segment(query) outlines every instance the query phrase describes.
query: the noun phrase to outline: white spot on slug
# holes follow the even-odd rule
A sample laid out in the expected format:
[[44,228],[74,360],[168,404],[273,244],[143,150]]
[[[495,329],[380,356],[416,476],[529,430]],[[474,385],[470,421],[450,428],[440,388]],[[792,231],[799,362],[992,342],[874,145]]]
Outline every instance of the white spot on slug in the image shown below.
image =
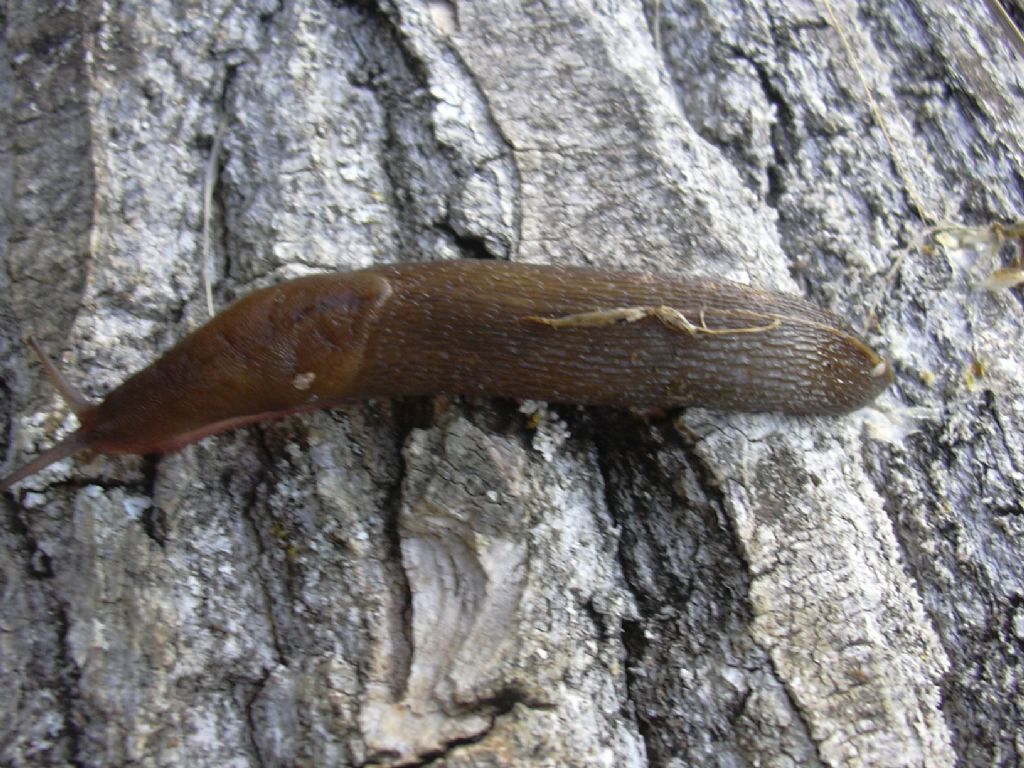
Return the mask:
[[295,376],[292,383],[294,388],[301,391],[309,389],[316,377],[316,374],[312,372],[305,372],[307,373],[302,373]]

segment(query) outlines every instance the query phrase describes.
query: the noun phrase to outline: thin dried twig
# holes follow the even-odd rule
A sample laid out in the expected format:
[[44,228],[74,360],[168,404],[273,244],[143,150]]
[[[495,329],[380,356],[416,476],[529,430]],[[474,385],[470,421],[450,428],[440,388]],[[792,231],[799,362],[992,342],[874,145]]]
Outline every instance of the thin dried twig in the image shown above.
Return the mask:
[[884,118],[844,29],[836,17],[830,0],[822,0],[832,25],[836,30],[847,55],[864,91],[869,108],[885,139],[898,174],[903,182],[918,216],[925,222],[931,224],[937,219],[927,212],[900,154],[896,147]]
[[204,183],[203,210],[202,251],[203,281],[209,317],[213,317],[215,313],[212,291],[212,266],[210,262],[210,237],[213,197],[214,190],[216,185],[219,162],[219,157],[226,125],[226,116],[222,115],[219,121],[214,135],[210,153],[207,163]]

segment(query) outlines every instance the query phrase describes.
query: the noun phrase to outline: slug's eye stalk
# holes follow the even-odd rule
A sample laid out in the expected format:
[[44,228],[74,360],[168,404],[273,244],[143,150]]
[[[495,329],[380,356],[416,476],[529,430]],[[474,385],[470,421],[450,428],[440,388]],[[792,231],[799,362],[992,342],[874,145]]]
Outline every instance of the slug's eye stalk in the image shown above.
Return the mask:
[[29,337],[27,343],[37,357],[48,379],[77,417],[82,426],[67,438],[0,480],[0,492],[5,491],[24,478],[41,470],[88,447],[89,435],[95,421],[97,406],[81,394],[67,379],[62,372],[44,353],[34,339]]
[[26,342],[36,356],[50,382],[62,397],[69,407],[83,423],[96,408],[96,404],[84,397],[70,382],[63,373],[45,354],[34,339],[30,336]]
[[6,491],[14,485],[29,476],[38,472],[56,462],[69,457],[89,447],[88,435],[81,428],[65,439],[10,474],[0,479],[0,492]]

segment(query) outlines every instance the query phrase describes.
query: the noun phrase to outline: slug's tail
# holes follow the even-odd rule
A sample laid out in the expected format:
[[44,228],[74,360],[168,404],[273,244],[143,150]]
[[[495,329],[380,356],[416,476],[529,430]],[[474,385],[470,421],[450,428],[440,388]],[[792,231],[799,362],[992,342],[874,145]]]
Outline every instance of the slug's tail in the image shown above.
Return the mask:
[[27,343],[36,355],[49,380],[75,414],[82,426],[68,437],[10,474],[0,479],[0,492],[6,491],[17,482],[60,460],[70,456],[89,446],[89,438],[95,416],[96,405],[83,396],[67,379],[57,366],[47,357],[33,339],[29,338]]

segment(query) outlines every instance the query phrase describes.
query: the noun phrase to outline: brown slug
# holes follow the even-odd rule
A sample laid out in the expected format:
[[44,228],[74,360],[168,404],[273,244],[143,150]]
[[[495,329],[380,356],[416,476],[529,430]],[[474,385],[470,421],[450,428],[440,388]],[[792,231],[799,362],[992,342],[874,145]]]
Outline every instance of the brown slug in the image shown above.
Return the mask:
[[778,411],[799,414],[838,414],[864,406],[892,381],[891,367],[836,317],[804,300],[730,283],[663,275],[619,273],[597,269],[467,260],[375,267],[360,271],[309,276],[254,292],[233,304],[94,404],[81,396],[40,353],[47,374],[79,417],[78,431],[0,481],[0,490],[83,448],[102,453],[153,453],[173,450],[203,437],[249,423],[360,399],[442,394],[483,395],[654,410],[685,405],[735,411]]

